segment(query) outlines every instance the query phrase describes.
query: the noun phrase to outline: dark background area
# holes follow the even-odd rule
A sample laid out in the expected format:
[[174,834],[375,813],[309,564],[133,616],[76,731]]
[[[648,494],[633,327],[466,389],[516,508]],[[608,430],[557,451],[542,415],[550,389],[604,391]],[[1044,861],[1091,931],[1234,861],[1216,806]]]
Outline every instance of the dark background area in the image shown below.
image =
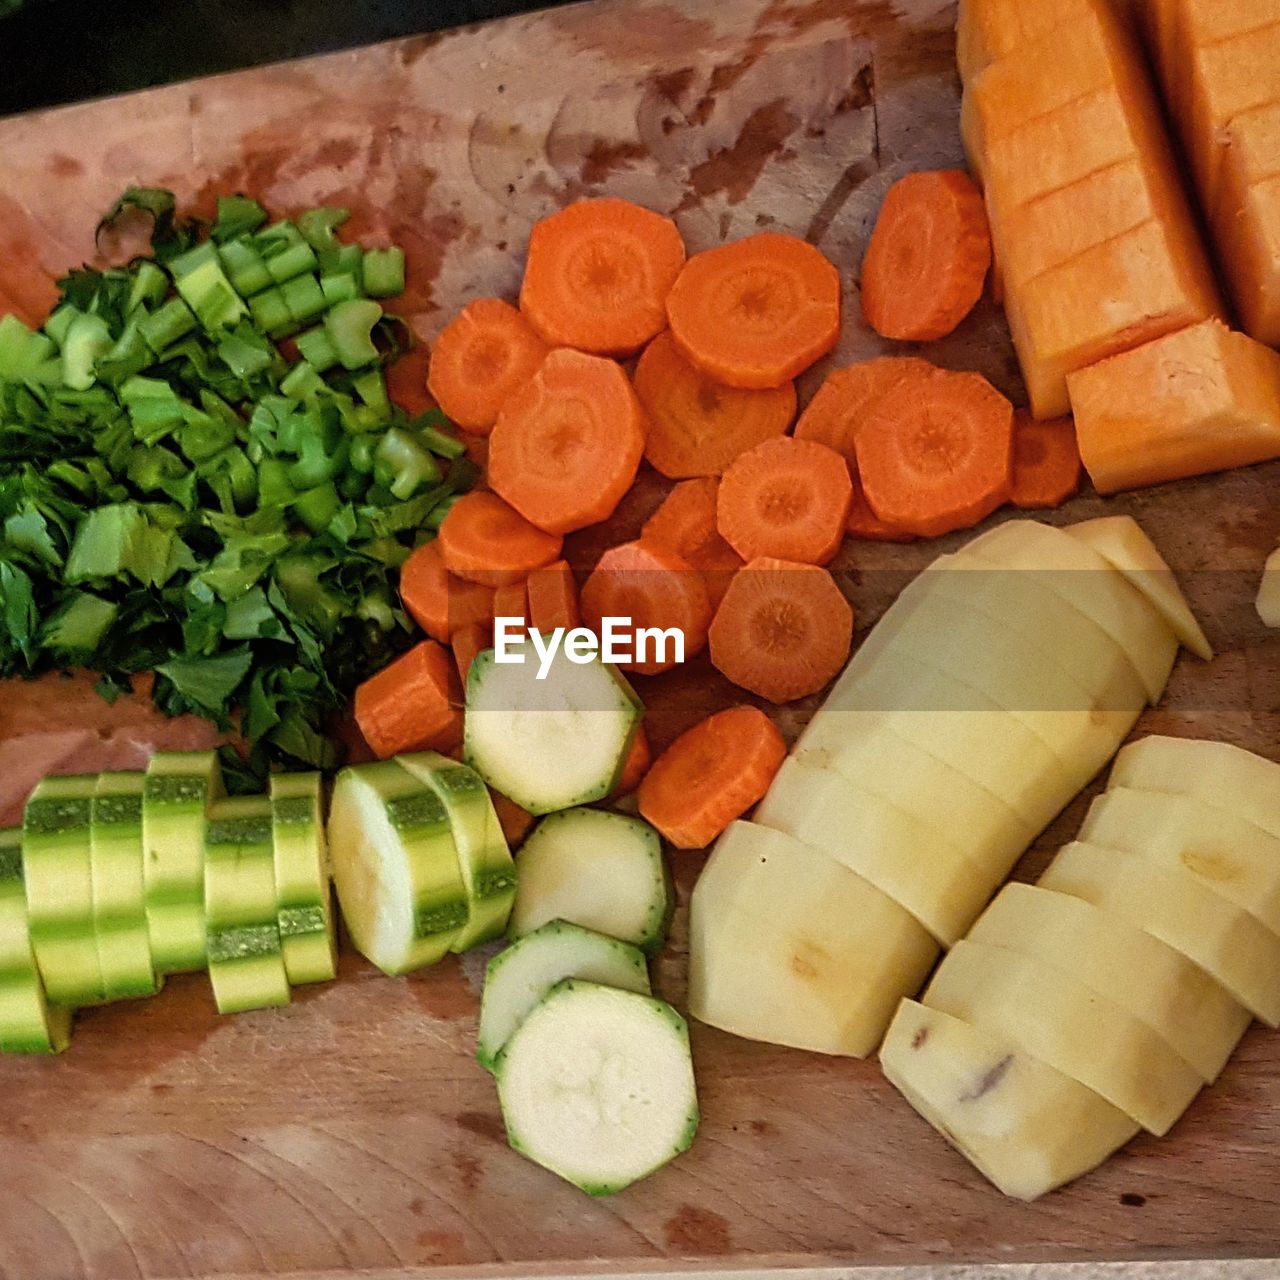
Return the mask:
[[[435,2],[380,0],[150,0],[27,0],[0,18],[0,115],[399,37],[545,7],[554,0],[439,0]],[[15,0],[0,0],[1,16]]]

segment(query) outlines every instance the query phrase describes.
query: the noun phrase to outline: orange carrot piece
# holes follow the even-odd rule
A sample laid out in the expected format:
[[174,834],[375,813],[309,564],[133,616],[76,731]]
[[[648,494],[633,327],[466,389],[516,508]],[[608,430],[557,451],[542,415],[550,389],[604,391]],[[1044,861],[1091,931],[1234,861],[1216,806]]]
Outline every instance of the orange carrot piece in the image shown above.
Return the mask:
[[853,612],[828,570],[816,566],[763,557],[748,563],[733,579],[709,629],[711,663],[736,685],[775,703],[789,702],[817,692],[835,677],[848,659],[852,636]]
[[382,760],[400,753],[445,748],[455,745],[462,734],[462,717],[450,682],[451,666],[447,649],[433,640],[423,641],[356,688],[353,711],[359,728],[373,753]]
[[651,747],[644,727],[640,725],[635,733],[618,782],[609,798],[617,799],[630,794],[638,788],[650,767],[652,760]]
[[543,568],[537,569],[530,574],[526,584],[530,625],[544,634],[550,634],[558,628],[571,630],[581,625],[577,588],[571,568],[566,561],[561,560]]
[[529,618],[529,611],[527,590],[525,581],[503,584],[495,590],[493,604],[493,618],[514,618],[519,620],[521,624],[527,626]]
[[923,537],[934,537],[978,523],[1008,499],[1011,479],[1013,410],[1010,402],[979,374],[936,370],[925,376],[905,378],[882,397],[856,438],[857,464],[866,497],[876,516],[892,526]]
[[672,550],[701,574],[713,608],[718,607],[733,575],[744,561],[720,535],[716,525],[716,510],[720,481],[713,477],[684,480],[673,488],[642,529],[642,541]]
[[519,305],[533,327],[549,344],[598,354],[631,355],[665,327],[664,302],[685,261],[685,245],[673,220],[619,198],[582,200],[536,223],[531,234]]
[[484,623],[473,623],[455,630],[451,643],[454,658],[464,690],[472,663],[477,655],[491,647],[492,641],[490,628]]
[[1010,498],[1015,506],[1025,509],[1053,508],[1061,505],[1079,490],[1082,466],[1073,419],[1069,418],[1038,421],[1023,409],[1014,413],[1013,438],[1013,465]]
[[794,437],[825,445],[839,453],[850,463],[854,464],[856,435],[871,410],[883,394],[906,376],[927,373],[935,367],[921,358],[887,356],[832,370],[796,422]]
[[535,373],[549,349],[518,309],[497,298],[473,299],[443,330],[432,347],[427,385],[442,411],[459,426],[474,433],[487,434],[491,430],[505,401]]
[[821,565],[833,558],[843,539],[853,490],[847,465],[837,452],[814,442],[785,437],[760,444],[736,460],[721,481],[717,504],[717,526],[722,537],[745,561],[764,556]]
[[633,483],[644,451],[645,414],[623,369],[613,361],[560,348],[549,355],[532,378],[504,405],[489,440],[489,481],[493,489],[535,526],[557,535],[607,520]]
[[450,575],[445,567],[439,539],[421,545],[412,553],[401,569],[400,588],[402,602],[412,618],[432,638],[447,643],[458,628],[490,621],[493,613],[493,588]]
[[437,405],[427,386],[427,374],[429,359],[428,349],[422,345],[416,345],[385,367],[384,373],[386,388],[390,399],[411,418],[416,417]]
[[562,539],[535,526],[494,493],[476,491],[461,496],[448,511],[438,531],[438,538],[445,567],[457,576],[495,588],[525,579],[532,570],[555,561],[561,555]]
[[962,169],[912,173],[895,183],[884,200],[862,264],[861,295],[864,318],[880,335],[894,339],[924,341],[940,338],[952,332],[979,301],[992,256],[990,236],[983,197]]
[[[607,550],[584,585],[580,601],[584,623],[599,635],[604,617],[628,619],[637,633],[641,629],[678,629],[684,635],[684,655],[687,660],[705,647],[712,610],[702,577],[674,552],[639,541],[628,543]],[[672,645],[666,645],[666,661],[657,661],[656,646],[650,639],[644,660],[618,664],[641,674],[655,674],[676,665]],[[639,635],[632,635],[633,658],[638,658]]]
[[835,267],[816,248],[795,236],[773,232],[764,232],[691,256],[667,298],[667,313],[672,335],[686,356],[713,379],[731,386],[758,389],[783,386],[835,346],[840,330],[840,279]]
[[901,543],[914,541],[914,535],[882,521],[875,513],[868,502],[855,466],[850,470],[853,490],[846,530],[850,536],[866,540]]
[[756,390],[724,386],[706,375],[683,355],[669,331],[660,334],[647,346],[634,371],[634,386],[649,419],[644,456],[657,471],[671,478],[721,475],[738,455],[764,440],[785,434],[796,412],[795,384],[789,381],[774,389]]
[[490,796],[497,814],[504,837],[511,848],[515,848],[522,843],[535,822],[534,816],[506,796],[491,790]]
[[682,734],[652,765],[639,788],[638,804],[641,815],[678,849],[699,849],[708,845],[764,795],[785,758],[787,749],[782,735],[765,714],[755,707],[737,706],[711,715]]

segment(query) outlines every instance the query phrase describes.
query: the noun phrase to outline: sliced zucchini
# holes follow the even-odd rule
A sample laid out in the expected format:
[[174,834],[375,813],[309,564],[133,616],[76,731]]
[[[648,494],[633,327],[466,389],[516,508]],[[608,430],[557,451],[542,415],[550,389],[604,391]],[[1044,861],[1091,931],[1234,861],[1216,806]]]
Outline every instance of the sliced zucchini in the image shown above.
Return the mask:
[[22,851],[30,937],[37,964],[48,996],[57,1003],[74,1006],[100,1002],[104,992],[93,928],[93,895],[90,849],[91,804],[97,780],[94,776],[47,777],[36,786],[24,810]]
[[321,803],[322,779],[319,773],[272,774],[270,787],[278,927],[286,971],[291,985],[332,980],[336,975],[336,937]]
[[347,927],[358,950],[385,973],[395,976],[438,962],[450,950],[469,918],[468,897],[446,810],[437,793],[393,760],[343,769],[335,783],[329,822],[329,845],[338,897]]
[[107,1000],[152,995],[160,988],[153,965],[145,907],[142,818],[145,777],[139,773],[106,773],[99,776],[91,810],[91,865],[95,940]]
[[486,785],[476,770],[433,752],[397,757],[402,766],[436,793],[447,812],[470,905],[470,917],[451,948],[458,953],[503,935],[515,898],[516,872],[510,851]]
[[517,889],[508,933],[514,940],[558,918],[634,945],[649,953],[658,950],[665,939],[672,901],[670,881],[657,831],[639,819],[595,809],[573,809],[545,818],[528,837],[517,858]]
[[500,1101],[510,1143],[517,1151],[592,1195],[611,1194],[654,1172],[690,1147],[700,1119],[687,1026],[679,1014],[662,1000],[572,979],[557,984],[519,1027],[500,1054],[496,1069]]
[[153,963],[159,974],[197,970],[204,967],[206,938],[204,907],[205,821],[210,805],[224,796],[220,767],[215,752],[187,753],[160,752],[153,756],[147,770],[143,804],[144,876],[146,913]]
[[290,993],[277,920],[277,897],[274,869],[272,805],[267,797],[249,796],[218,800],[210,809],[205,836],[204,905],[208,970],[218,1010],[225,1014],[289,1003]]
[[642,706],[623,677],[614,668],[596,659],[582,664],[572,661],[559,649],[540,679],[540,659],[529,643],[518,649],[520,661],[499,664],[494,650],[483,652],[472,663],[467,681],[464,753],[467,761],[494,788],[537,816],[604,799],[614,789],[642,714]]
[[477,1060],[492,1071],[501,1050],[527,1016],[559,982],[572,978],[646,995],[652,994],[644,954],[632,945],[562,920],[555,920],[530,933],[492,958],[487,967],[479,1018]]

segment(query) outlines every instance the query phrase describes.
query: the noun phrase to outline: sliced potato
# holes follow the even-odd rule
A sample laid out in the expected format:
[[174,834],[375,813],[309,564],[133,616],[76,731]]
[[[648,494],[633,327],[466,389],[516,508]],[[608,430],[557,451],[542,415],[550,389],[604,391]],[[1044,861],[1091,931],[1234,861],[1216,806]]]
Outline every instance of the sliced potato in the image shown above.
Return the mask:
[[1170,1048],[1149,1026],[1069,974],[1028,956],[965,940],[950,951],[924,994],[923,1003],[971,1023],[988,1034],[1009,1040],[1033,1056],[1092,1089],[1157,1136],[1167,1133],[1205,1084],[1201,1076]]
[[939,953],[936,942],[912,916],[862,878],[822,853],[768,828],[737,821],[720,838],[694,890],[690,906],[689,1010],[700,1021],[740,1036],[828,1054],[863,1057],[877,1048],[901,998],[918,990]]
[[1261,621],[1269,628],[1280,628],[1280,549],[1270,554],[1265,564],[1256,599],[1256,610]]
[[1030,1055],[1012,1041],[983,1032],[965,1021],[905,999],[889,1030],[879,1058],[887,1077],[904,1095],[914,1108],[1006,1195],[1028,1202],[1092,1170],[1139,1133],[1141,1127],[1095,1092]]

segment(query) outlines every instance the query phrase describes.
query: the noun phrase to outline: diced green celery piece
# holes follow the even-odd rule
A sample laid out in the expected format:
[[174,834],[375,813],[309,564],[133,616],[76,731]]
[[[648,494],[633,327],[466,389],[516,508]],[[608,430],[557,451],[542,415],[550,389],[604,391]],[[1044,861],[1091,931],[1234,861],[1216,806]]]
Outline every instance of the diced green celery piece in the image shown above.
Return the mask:
[[332,249],[323,251],[318,255],[322,275],[352,275],[362,292],[362,266],[364,251],[358,244],[341,244]]
[[131,483],[145,494],[158,491],[168,492],[175,481],[189,474],[189,468],[176,453],[163,446],[149,446],[137,445],[132,450],[128,461],[127,476]]
[[266,222],[267,214],[264,208],[256,201],[243,195],[219,196],[215,221],[210,231],[211,240],[220,245],[256,231]]
[[295,341],[301,356],[319,373],[324,373],[338,364],[338,355],[325,328],[321,325],[298,335]]
[[154,312],[140,321],[140,332],[150,348],[158,355],[198,327],[197,319],[183,299],[176,297],[168,300]]
[[291,399],[302,401],[325,389],[325,383],[316,369],[305,359],[294,364],[289,373],[280,384],[280,392]]
[[388,488],[396,500],[405,501],[420,488],[440,481],[441,472],[434,458],[404,429],[392,428],[384,434],[375,451],[375,477]]
[[149,260],[142,260],[136,266],[125,306],[125,317],[130,317],[141,307],[152,307],[163,301],[169,291],[169,279],[161,267]]
[[322,274],[319,282],[326,303],[331,306],[343,301],[351,300],[362,296],[362,292],[355,277],[347,272],[336,275]]
[[60,349],[64,345],[67,333],[74,319],[82,313],[79,308],[68,303],[58,307],[50,314],[43,327],[44,331]]
[[352,387],[363,402],[370,408],[389,416],[391,409],[385,382],[381,369],[376,367],[355,375],[352,379]]
[[273,337],[278,337],[291,331],[295,326],[295,322],[281,290],[277,287],[272,287],[249,298],[248,305],[255,323]]
[[349,467],[334,479],[340,494],[346,501],[363,500],[369,483],[369,476]]
[[[209,251],[197,260],[195,256],[200,250],[193,250],[175,261],[175,283],[180,296],[186,301],[204,328],[210,332],[231,328],[247,315],[245,304],[224,273],[212,244],[206,241],[200,248]],[[180,274],[176,268],[184,259],[189,260]]]
[[55,614],[46,621],[40,639],[41,646],[58,654],[86,656],[94,651],[117,616],[118,605],[87,592],[77,591],[71,594]]
[[353,438],[351,445],[349,457],[349,465],[358,472],[364,474],[371,474],[374,470],[376,438],[370,435],[361,435]]
[[235,442],[237,435],[236,425],[225,419],[196,409],[192,406],[184,405],[184,423],[175,433],[176,442],[183,453],[193,463],[200,463],[216,456]]
[[171,259],[168,264],[170,273],[176,282],[200,269],[209,265],[218,266],[218,253],[215,245],[209,241],[203,241]]
[[447,424],[447,419],[437,410],[432,410],[413,420],[410,426],[421,442],[435,454],[448,459],[453,459],[463,456],[466,451],[466,446],[462,441],[440,429],[439,424]]
[[281,252],[292,246],[305,243],[304,239],[295,223],[287,219],[281,219],[270,225],[257,234],[255,240],[265,257]]
[[264,259],[268,272],[275,283],[281,284],[296,277],[317,270],[318,261],[314,252],[310,245],[300,240],[299,242],[285,245],[280,251],[268,255],[264,253]]
[[310,274],[301,274],[289,280],[281,285],[281,292],[293,320],[299,324],[305,324],[323,313],[328,305],[324,294],[316,277]]
[[153,361],[153,355],[141,333],[141,322],[146,316],[145,310],[138,309],[130,316],[121,335],[110,349],[98,359],[95,369],[98,379],[111,385],[116,385],[146,368]]
[[275,358],[275,353],[269,343],[246,325],[241,325],[220,340],[217,350],[219,357],[235,376],[246,380],[270,368]]
[[298,460],[289,466],[289,482],[298,490],[305,490],[331,479],[340,472],[347,463],[349,445],[345,439],[327,439],[323,434],[312,432],[301,436],[298,443]]
[[363,287],[369,296],[377,298],[394,296],[403,292],[405,287],[405,256],[402,248],[395,246],[387,249],[371,249],[365,251],[363,259]]
[[113,345],[107,323],[101,316],[93,314],[81,314],[73,317],[66,331],[62,352],[62,380],[64,385],[74,390],[87,391],[95,383],[95,364]]
[[346,615],[346,607],[320,580],[320,574],[325,565],[311,556],[289,556],[278,561],[275,570],[275,578],[291,610],[323,634],[330,635]]
[[122,573],[134,557],[140,530],[146,526],[146,518],[135,504],[114,504],[89,510],[79,523],[67,561],[65,579],[70,584],[115,577]]
[[335,234],[336,229],[344,224],[350,218],[350,209],[338,207],[319,207],[304,212],[297,221],[298,230],[316,252],[332,250],[339,244]]
[[7,314],[0,318],[0,380],[19,382],[30,379],[44,366],[58,355],[56,344],[47,334],[33,332],[14,315]]
[[257,472],[242,448],[233,445],[201,463],[197,468],[198,475],[218,494],[224,510],[229,511],[248,509],[257,498]]
[[315,534],[322,532],[343,506],[333,483],[328,482],[305,491],[299,495],[293,504],[293,510],[302,523]]
[[118,393],[127,410],[135,437],[145,444],[154,444],[185,421],[185,405],[166,381],[134,375],[121,385]]
[[220,260],[232,285],[242,297],[248,298],[271,286],[272,278],[261,255],[250,240],[246,238],[223,243],[219,249]]
[[282,506],[291,503],[297,495],[295,488],[288,479],[289,464],[280,459],[269,458],[263,460],[258,467],[258,500],[260,506]]
[[381,305],[370,299],[354,299],[336,304],[325,316],[325,327],[341,363],[347,370],[356,370],[378,362],[379,354],[372,340],[372,330],[383,315]]

